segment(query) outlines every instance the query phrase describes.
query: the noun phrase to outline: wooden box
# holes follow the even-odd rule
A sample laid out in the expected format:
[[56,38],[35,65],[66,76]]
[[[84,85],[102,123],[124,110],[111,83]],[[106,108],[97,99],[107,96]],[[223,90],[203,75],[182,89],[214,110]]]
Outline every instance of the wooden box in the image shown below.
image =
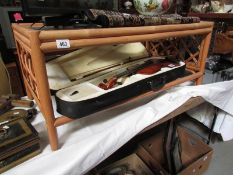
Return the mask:
[[[197,175],[201,175],[207,170],[213,154],[213,149],[205,143],[185,129],[179,126],[177,130],[180,139],[181,147],[181,157],[182,167],[181,171],[176,174],[181,175],[188,175],[192,174]],[[138,150],[138,154],[141,158],[149,167],[153,171],[161,175],[169,175],[169,172],[167,170],[164,153],[163,153],[164,131],[160,131],[162,132],[155,133],[155,135],[144,141],[140,145]]]

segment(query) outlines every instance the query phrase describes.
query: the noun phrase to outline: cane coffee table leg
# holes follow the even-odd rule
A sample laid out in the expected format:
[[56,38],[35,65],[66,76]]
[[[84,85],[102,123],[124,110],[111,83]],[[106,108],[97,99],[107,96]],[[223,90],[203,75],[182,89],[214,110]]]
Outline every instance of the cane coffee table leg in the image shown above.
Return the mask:
[[54,151],[58,149],[58,140],[57,129],[54,125],[54,122],[47,121],[46,123],[48,132],[49,142],[52,150]]
[[203,74],[202,76],[197,79],[195,83],[197,84],[195,85],[199,85],[202,84],[203,78],[205,71],[205,65],[207,57],[208,57],[209,47],[211,39],[212,33],[210,33],[206,35],[203,41],[204,43],[202,44],[200,59],[200,72],[204,73]]

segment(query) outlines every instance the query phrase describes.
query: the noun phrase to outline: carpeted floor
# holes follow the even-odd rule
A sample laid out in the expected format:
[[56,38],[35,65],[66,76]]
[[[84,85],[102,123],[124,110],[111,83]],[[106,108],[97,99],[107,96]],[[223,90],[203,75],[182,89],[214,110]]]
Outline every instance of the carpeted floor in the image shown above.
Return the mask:
[[233,139],[232,141],[215,143],[210,146],[214,149],[214,151],[213,158],[207,171],[204,175],[233,175]]

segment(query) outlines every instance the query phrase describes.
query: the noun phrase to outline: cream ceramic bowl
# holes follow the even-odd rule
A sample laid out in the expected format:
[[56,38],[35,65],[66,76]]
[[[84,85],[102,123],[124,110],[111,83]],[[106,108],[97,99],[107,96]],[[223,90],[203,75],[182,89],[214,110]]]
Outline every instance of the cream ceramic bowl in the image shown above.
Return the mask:
[[166,13],[172,5],[173,4],[173,0],[134,0],[134,5],[136,9],[140,14],[145,15],[154,15]]

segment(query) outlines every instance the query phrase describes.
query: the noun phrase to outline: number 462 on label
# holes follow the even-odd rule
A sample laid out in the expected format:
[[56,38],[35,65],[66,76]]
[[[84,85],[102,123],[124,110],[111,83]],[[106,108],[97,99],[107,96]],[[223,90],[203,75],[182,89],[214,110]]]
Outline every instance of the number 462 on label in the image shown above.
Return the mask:
[[61,40],[56,40],[57,48],[62,49],[66,48],[70,48],[70,41],[68,39],[65,39]]

